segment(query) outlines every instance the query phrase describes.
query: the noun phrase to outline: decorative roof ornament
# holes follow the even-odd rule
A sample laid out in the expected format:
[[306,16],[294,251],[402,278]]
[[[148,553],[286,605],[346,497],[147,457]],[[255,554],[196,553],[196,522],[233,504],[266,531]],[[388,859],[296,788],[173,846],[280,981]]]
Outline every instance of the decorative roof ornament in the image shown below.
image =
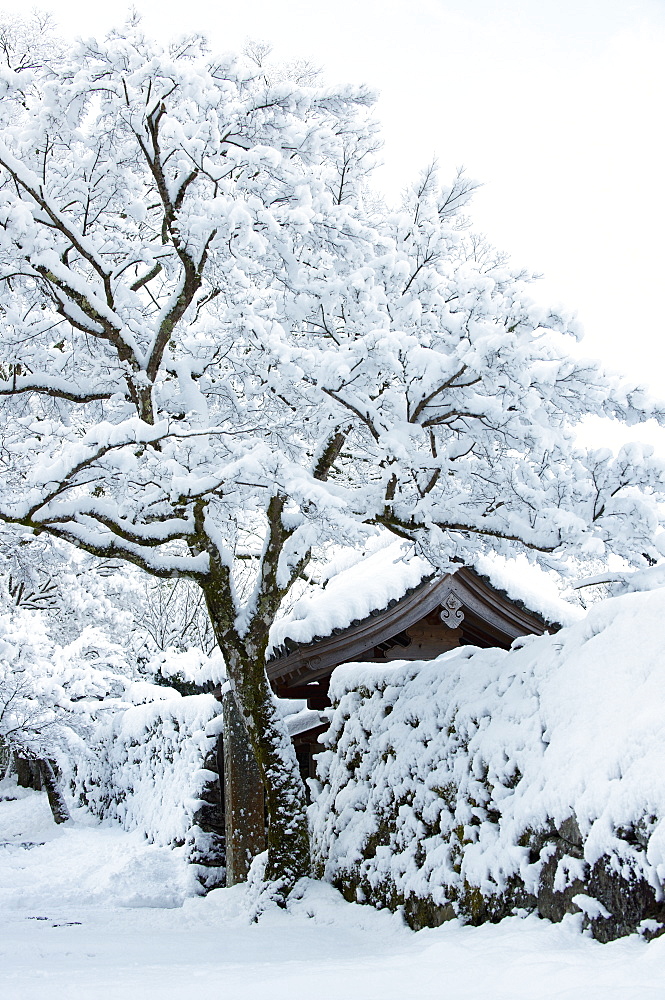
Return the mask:
[[453,629],[458,627],[464,619],[464,612],[460,610],[463,606],[462,602],[451,589],[445,597],[441,605],[442,609],[439,616],[442,622],[450,628]]

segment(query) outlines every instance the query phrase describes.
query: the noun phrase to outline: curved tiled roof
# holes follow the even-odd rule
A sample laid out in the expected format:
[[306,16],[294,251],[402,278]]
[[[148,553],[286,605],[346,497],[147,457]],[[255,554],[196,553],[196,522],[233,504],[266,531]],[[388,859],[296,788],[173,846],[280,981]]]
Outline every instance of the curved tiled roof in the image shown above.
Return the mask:
[[[401,633],[443,604],[451,590],[464,609],[468,641],[507,646],[519,635],[543,633],[549,627],[568,623],[575,610],[553,594],[540,601],[545,614],[528,605],[521,597],[533,592],[533,585],[512,583],[504,565],[492,574],[493,564],[485,558],[477,568],[464,567],[451,574],[435,577],[432,565],[417,557],[408,558],[401,543],[389,546],[336,577],[332,587],[299,602],[273,635],[272,654],[268,663],[268,674],[273,682],[283,685],[312,682],[326,677],[339,663],[365,657],[378,643]],[[389,573],[391,567],[398,567],[398,572]]]

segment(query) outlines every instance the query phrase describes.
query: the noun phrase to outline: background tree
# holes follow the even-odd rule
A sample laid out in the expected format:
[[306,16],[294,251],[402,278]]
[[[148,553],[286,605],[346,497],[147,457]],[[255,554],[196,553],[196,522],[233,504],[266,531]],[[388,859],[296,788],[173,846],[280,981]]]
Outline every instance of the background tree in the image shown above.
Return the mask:
[[41,607],[22,606],[5,599],[0,604],[0,743],[5,770],[17,770],[20,785],[46,789],[55,822],[61,823],[69,819],[69,812],[58,781],[59,772],[68,768],[71,758],[85,751],[85,738],[91,734],[97,721],[106,713],[128,707],[133,677],[121,647],[107,636],[102,629],[86,626],[69,642],[57,643],[50,633],[48,616]]
[[664,415],[643,396],[565,353],[566,320],[532,304],[520,276],[468,232],[460,215],[473,187],[461,176],[442,190],[433,167],[408,191],[398,210],[388,209],[367,187],[377,140],[366,89],[332,90],[272,77],[255,61],[210,58],[199,38],[185,39],[163,52],[132,25],[101,43],[85,42],[50,67],[3,71],[0,154],[1,519],[70,543],[104,559],[125,560],[160,578],[187,580],[200,588],[265,785],[269,818],[268,878],[278,899],[309,866],[303,791],[293,749],[274,704],[263,666],[272,622],[313,561],[331,545],[355,545],[380,529],[410,539],[443,569],[480,549],[526,552],[544,559],[614,549],[634,564],[653,555],[664,469],[641,447],[587,454],[575,446],[573,426],[587,412],[634,420]]
[[149,593],[146,601],[145,574],[124,565],[97,559],[57,541],[7,530],[0,532],[0,624],[0,767],[16,774],[20,785],[46,790],[56,823],[70,818],[59,780],[61,771],[67,775],[94,738],[100,721],[145,701],[162,700],[175,694],[168,680],[175,673],[186,693],[202,690],[202,679],[209,683],[217,668],[196,640],[205,636],[193,593],[178,594],[178,588],[188,581],[155,581],[151,591],[163,589],[164,594]]
[[0,20],[0,63],[15,72],[40,69],[49,62],[55,62],[63,58],[66,50],[65,42],[55,34],[53,15],[35,8],[26,16],[11,15],[8,11],[3,11]]

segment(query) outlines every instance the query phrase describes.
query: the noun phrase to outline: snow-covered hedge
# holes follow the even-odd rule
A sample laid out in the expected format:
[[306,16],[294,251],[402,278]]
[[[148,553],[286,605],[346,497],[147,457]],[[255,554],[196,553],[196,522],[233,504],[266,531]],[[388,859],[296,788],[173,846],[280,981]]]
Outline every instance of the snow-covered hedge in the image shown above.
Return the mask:
[[394,909],[402,905],[412,927],[435,924],[456,914],[473,923],[498,919],[516,909],[535,910],[554,920],[575,911],[598,938],[605,941],[639,927],[652,934],[665,922],[662,900],[665,871],[665,590],[624,595],[594,607],[583,621],[552,636],[529,638],[510,652],[461,648],[430,662],[348,665],[335,670],[330,690],[335,709],[327,741],[329,749],[319,757],[320,788],[312,810],[316,868],[349,896]]
[[[181,697],[174,692],[169,699],[134,707],[116,715],[99,730],[93,753],[79,762],[74,780],[75,792],[98,817],[118,820],[126,830],[141,830],[148,839],[159,844],[187,844],[190,861],[214,868],[223,865],[223,841],[209,821],[215,798],[219,794],[215,758],[217,738],[222,726],[221,705],[209,694]],[[206,884],[223,879],[223,870],[204,873]]]

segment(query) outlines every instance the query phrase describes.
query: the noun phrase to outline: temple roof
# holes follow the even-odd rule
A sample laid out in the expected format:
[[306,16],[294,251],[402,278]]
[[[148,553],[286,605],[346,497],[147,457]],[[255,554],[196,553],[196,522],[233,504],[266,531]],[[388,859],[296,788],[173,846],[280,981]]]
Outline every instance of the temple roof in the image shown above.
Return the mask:
[[437,575],[433,566],[402,542],[393,542],[335,576],[324,589],[300,599],[286,616],[274,625],[268,673],[273,682],[289,685],[312,682],[327,676],[338,663],[371,657],[373,649],[389,638],[404,636],[405,630],[438,609],[442,621],[451,628],[461,626],[465,644],[508,646],[518,636],[541,633],[574,622],[583,612],[560,598],[553,576],[525,561],[480,556],[473,567],[463,567],[453,573]]
[[[412,545],[397,541],[362,557],[353,565],[334,576],[325,586],[301,597],[291,609],[275,623],[271,631],[271,650],[275,652],[286,644],[307,644],[338,632],[392,606],[426,581],[442,577],[427,560],[414,554]],[[503,593],[512,601],[541,618],[546,624],[569,625],[582,616],[582,609],[562,600],[555,577],[522,557],[510,560],[494,555],[478,555],[471,568],[493,588]]]

